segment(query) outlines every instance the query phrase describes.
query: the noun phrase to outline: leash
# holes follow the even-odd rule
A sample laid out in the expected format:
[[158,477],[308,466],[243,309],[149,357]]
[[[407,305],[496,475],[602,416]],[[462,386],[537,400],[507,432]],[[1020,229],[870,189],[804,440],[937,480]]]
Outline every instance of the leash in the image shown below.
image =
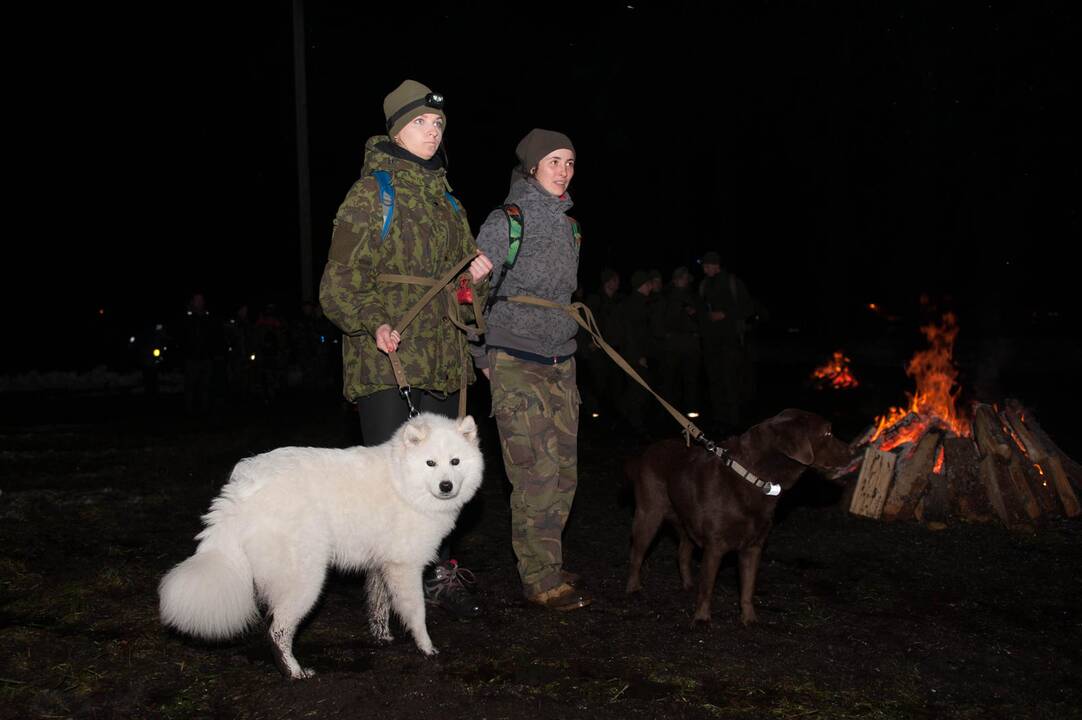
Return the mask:
[[658,402],[680,425],[688,443],[692,440],[703,445],[706,450],[719,458],[723,463],[737,474],[769,496],[778,496],[781,491],[780,485],[762,479],[740,463],[722,446],[706,437],[696,425],[656,392],[621,355],[604,340],[591,310],[585,304],[578,302],[565,305],[541,298],[530,296],[519,295],[503,298],[508,301],[556,309],[565,312],[579,324],[620,368],[654,397]]
[[[477,327],[470,327],[461,321],[454,279],[478,254],[474,251],[462,259],[441,277],[437,279],[409,275],[391,274],[381,274],[376,277],[376,282],[391,282],[430,287],[391,329],[401,336],[406,328],[429,303],[442,291],[447,301],[447,318],[458,329],[468,334],[472,332],[484,333],[485,326],[477,293],[472,292],[472,279],[466,278],[463,287],[469,287],[473,307],[477,323]],[[411,388],[396,350],[387,353],[401,395],[408,405],[410,419],[420,414],[413,401]],[[464,351],[459,390],[458,419],[465,417],[467,396],[467,364],[469,360],[468,351]]]

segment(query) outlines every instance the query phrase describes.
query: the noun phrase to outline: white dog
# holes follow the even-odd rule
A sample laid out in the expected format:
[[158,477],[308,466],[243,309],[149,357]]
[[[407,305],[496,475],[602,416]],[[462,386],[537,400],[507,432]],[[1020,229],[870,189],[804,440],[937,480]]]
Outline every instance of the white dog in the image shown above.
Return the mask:
[[203,519],[206,527],[196,538],[200,542],[194,555],[175,566],[159,583],[160,612],[163,623],[200,638],[223,639],[242,632],[258,618],[257,601],[264,603],[271,618],[269,633],[280,669],[291,678],[311,677],[314,671],[301,667],[292,653],[293,634],[320,594],[328,566],[366,571],[370,628],[378,640],[390,641],[389,613],[392,606],[424,654],[437,653],[426,630],[422,569],[435,559],[439,543],[452,530],[460,510],[481,485],[483,466],[475,422],[468,416],[458,421],[424,412],[403,425],[390,440],[380,446],[337,449],[286,447],[241,461]]

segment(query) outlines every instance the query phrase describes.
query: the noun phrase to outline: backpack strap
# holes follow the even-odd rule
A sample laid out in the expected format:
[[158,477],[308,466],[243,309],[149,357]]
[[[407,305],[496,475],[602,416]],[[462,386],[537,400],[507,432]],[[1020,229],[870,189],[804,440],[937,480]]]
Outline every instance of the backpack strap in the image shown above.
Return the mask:
[[570,222],[574,239],[576,246],[580,246],[582,238],[581,227],[577,220],[570,216],[566,216]]
[[521,209],[515,204],[507,204],[502,207],[508,219],[509,225],[509,243],[508,254],[504,264],[504,269],[505,273],[513,267],[517,259],[523,235],[523,217]]
[[515,204],[507,204],[501,207],[509,221],[509,242],[508,253],[502,267],[503,272],[496,284],[491,290],[483,312],[487,312],[497,300],[503,299],[498,294],[505,279],[517,260],[523,236],[523,216],[521,208]]
[[388,171],[378,170],[371,173],[378,183],[380,196],[380,203],[382,210],[382,216],[383,220],[381,234],[381,240],[385,239],[389,232],[394,211],[395,193]]
[[445,191],[445,196],[452,208],[455,214],[459,214],[460,210],[460,205],[456,199],[449,191]]
[[[382,216],[381,240],[386,239],[390,229],[394,211],[395,197],[395,192],[389,172],[382,170],[378,170],[371,173],[378,183]],[[445,191],[445,196],[452,208],[456,216],[461,213],[461,207],[458,201],[449,191]]]

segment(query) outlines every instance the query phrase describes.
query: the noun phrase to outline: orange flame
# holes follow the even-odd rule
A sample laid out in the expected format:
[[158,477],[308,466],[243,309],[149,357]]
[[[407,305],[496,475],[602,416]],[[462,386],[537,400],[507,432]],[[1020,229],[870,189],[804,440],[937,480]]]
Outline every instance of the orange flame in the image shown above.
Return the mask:
[[832,387],[836,389],[853,388],[859,386],[859,383],[851,372],[849,367],[850,359],[840,351],[835,351],[831,360],[827,361],[824,365],[814,370],[812,376],[815,380],[823,380],[829,382]]
[[889,437],[878,448],[885,452],[900,445],[917,439],[932,426],[939,426],[959,436],[971,436],[970,422],[957,412],[956,401],[960,388],[954,389],[958,372],[953,363],[953,346],[958,330],[954,313],[944,315],[940,325],[931,324],[920,328],[931,346],[915,354],[907,365],[906,373],[916,381],[916,391],[911,395],[908,409],[893,407],[884,415],[876,418],[876,429],[870,441],[874,442],[889,433]]
[[944,463],[945,455],[944,448],[941,444],[938,449],[935,463],[933,469],[933,474],[940,474],[942,470]]

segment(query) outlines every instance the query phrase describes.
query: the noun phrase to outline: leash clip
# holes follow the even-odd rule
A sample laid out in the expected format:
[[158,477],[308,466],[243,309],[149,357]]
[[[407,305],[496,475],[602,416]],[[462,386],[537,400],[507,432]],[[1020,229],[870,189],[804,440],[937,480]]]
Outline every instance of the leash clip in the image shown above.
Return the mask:
[[406,402],[409,408],[408,418],[412,419],[418,416],[419,412],[416,408],[412,400],[411,393],[411,388],[408,384],[400,388],[400,394]]

